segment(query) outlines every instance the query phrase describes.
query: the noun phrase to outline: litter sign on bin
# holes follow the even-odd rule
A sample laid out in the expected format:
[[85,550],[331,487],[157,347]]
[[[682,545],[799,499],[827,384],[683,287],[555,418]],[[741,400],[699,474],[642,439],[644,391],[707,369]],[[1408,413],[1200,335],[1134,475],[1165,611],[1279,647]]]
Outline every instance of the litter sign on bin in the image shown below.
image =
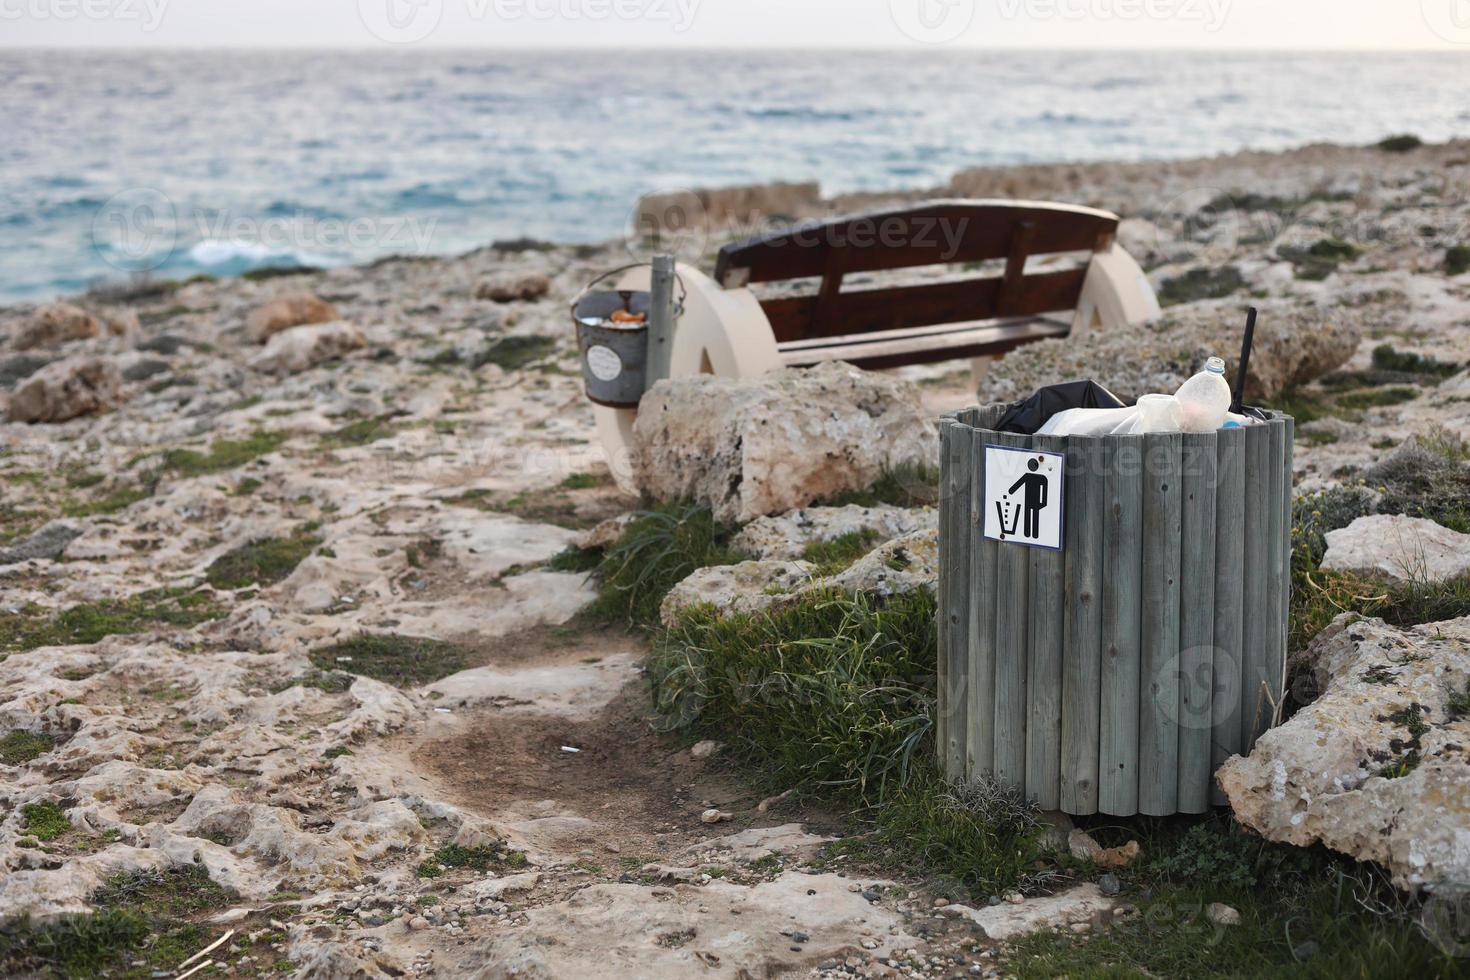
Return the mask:
[[1062,544],[1064,454],[1052,452],[990,445],[984,447],[985,503],[984,538],[1059,551]]

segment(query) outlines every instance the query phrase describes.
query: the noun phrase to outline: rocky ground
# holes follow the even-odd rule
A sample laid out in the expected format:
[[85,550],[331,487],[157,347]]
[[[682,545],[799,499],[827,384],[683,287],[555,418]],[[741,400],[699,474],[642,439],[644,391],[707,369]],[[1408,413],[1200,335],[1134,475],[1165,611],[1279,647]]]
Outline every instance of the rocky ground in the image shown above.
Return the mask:
[[[225,974],[566,976],[987,975],[1006,971],[1006,939],[1045,924],[1085,931],[1118,911],[1089,885],[1051,897],[948,912],[922,882],[853,871],[823,847],[845,823],[808,805],[765,801],[722,763],[719,747],[653,734],[641,666],[646,640],[587,614],[595,585],[555,559],[600,523],[637,507],[609,479],[582,391],[565,302],[590,278],[628,259],[623,246],[569,248],[516,242],[446,259],[390,259],[371,266],[236,280],[141,284],[0,313],[0,637],[0,915],[35,920],[168,897],[195,930],[149,946],[113,972],[165,976],[224,934],[205,971]],[[1263,308],[1253,395],[1298,414],[1297,479],[1302,490],[1349,485],[1410,436],[1470,435],[1470,143],[1396,151],[1326,147],[1170,165],[1045,167],[966,172],[946,191],[1058,198],[1122,209],[1125,240],[1170,305],[1162,323],[1076,344],[1035,344],[992,366],[980,399],[1012,398],[1037,384],[1087,374],[1128,395],[1173,387],[1209,352],[1229,353],[1244,303]],[[932,511],[820,514],[825,538],[872,527],[873,575],[852,574],[859,590],[895,570],[895,540],[922,556]],[[1242,817],[1279,840],[1296,811],[1271,795],[1273,759],[1239,766]],[[1355,633],[1338,644],[1434,643],[1422,661],[1456,678],[1467,671],[1463,623],[1453,629]],[[966,364],[908,370],[927,414],[974,401]],[[748,550],[793,564],[814,534],[802,517],[747,527]],[[1327,812],[1289,833],[1353,851],[1339,813]],[[1414,776],[1452,800],[1441,817],[1465,832],[1464,789],[1443,790],[1447,761]],[[1398,838],[1362,855],[1392,866],[1426,863]],[[1345,652],[1323,659],[1324,677],[1358,663]],[[685,592],[706,599],[724,586],[694,581]],[[769,579],[730,594],[770,594]],[[1437,727],[1424,745],[1453,744]]]

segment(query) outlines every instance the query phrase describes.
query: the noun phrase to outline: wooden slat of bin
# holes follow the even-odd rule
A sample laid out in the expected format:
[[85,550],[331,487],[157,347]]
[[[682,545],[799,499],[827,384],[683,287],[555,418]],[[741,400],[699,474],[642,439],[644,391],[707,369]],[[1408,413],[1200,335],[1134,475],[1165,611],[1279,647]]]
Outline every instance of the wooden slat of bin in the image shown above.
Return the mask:
[[[949,592],[959,584],[951,572],[950,551],[953,546],[949,511],[951,503],[941,491],[938,503],[938,577],[936,585],[938,618],[937,635],[936,681],[938,696],[935,721],[935,742],[941,768],[947,778],[953,775],[948,771],[947,748],[949,733],[949,712],[944,701],[948,687],[949,664],[952,657],[952,641],[945,612],[949,604]],[[942,416],[938,422],[941,466],[941,481],[946,480],[951,459],[950,444],[958,427],[953,416]]]
[[968,625],[968,601],[969,538],[965,531],[968,525],[969,479],[972,450],[967,428],[961,424],[950,423],[944,443],[945,480],[940,499],[944,532],[948,545],[941,561],[946,578],[942,614],[946,640],[945,655],[941,660],[938,680],[945,692],[944,709],[940,712],[942,757],[946,775],[953,779],[963,778],[965,769],[967,729]]
[[1124,817],[1138,812],[1138,789],[1141,547],[1142,461],[1143,437],[1108,437],[1104,461],[1105,505],[1101,630],[1102,651],[1099,780],[1099,811]]
[[1242,573],[1244,580],[1244,622],[1241,714],[1242,736],[1240,752],[1248,753],[1268,720],[1270,708],[1266,698],[1267,650],[1271,617],[1268,611],[1275,600],[1269,593],[1270,576],[1266,569],[1270,521],[1268,513],[1270,489],[1269,465],[1271,438],[1269,425],[1246,426],[1246,457],[1244,555]]
[[1183,435],[1182,464],[1179,655],[1179,757],[1178,810],[1198,814],[1209,809],[1213,774],[1211,745],[1214,642],[1217,449],[1217,434],[1212,432]]
[[1267,463],[1267,533],[1265,553],[1267,576],[1267,604],[1264,608],[1268,626],[1265,645],[1264,690],[1263,716],[1259,723],[1258,735],[1278,722],[1282,703],[1281,690],[1285,667],[1286,632],[1282,618],[1282,597],[1287,593],[1289,577],[1285,576],[1282,551],[1283,531],[1289,534],[1289,528],[1284,527],[1285,513],[1283,506],[1286,483],[1283,467],[1286,459],[1286,425],[1278,420],[1270,424]]
[[[1244,676],[1244,604],[1246,432],[1243,428],[1221,429],[1217,435],[1217,476],[1215,549],[1214,674],[1210,762],[1212,774],[1227,758],[1240,752],[1242,741],[1241,705]],[[1218,805],[1227,802],[1211,781],[1211,800]]]
[[1151,815],[1165,815],[1177,812],[1179,675],[1178,671],[1180,608],[1181,468],[1182,433],[1157,433],[1146,435],[1142,525],[1140,726],[1139,763],[1139,811]]
[[[995,718],[996,677],[994,583],[996,572],[998,543],[983,538],[984,466],[984,445],[989,433],[984,427],[969,430],[975,467],[971,504],[971,557],[968,659],[969,684],[968,717],[968,772],[971,777],[993,773],[995,754]],[[981,409],[979,422],[989,425],[998,417],[998,413]]]
[[[1000,542],[997,546],[997,563],[995,587],[995,622],[996,692],[994,737],[995,745],[995,776],[1004,785],[1023,791],[1026,772],[1026,736],[1028,701],[1027,694],[1029,602],[1029,548]],[[995,445],[1026,448],[1030,437],[994,432],[987,441]]]
[[[1283,636],[1282,648],[1289,655],[1291,592],[1293,578],[1291,569],[1294,541],[1292,533],[1294,521],[1294,419],[1288,416],[1283,419],[1284,428],[1283,491],[1282,497],[1283,527],[1280,540],[1283,582],[1279,598],[1279,628]],[[1280,687],[1283,697],[1277,700],[1283,701],[1286,690],[1286,663],[1284,658],[1281,666]],[[1278,709],[1278,723],[1281,714]]]
[[1080,816],[1098,812],[1099,715],[1101,679],[1100,649],[1103,530],[1105,521],[1105,487],[1103,477],[1103,448],[1101,438],[1069,438],[1065,502],[1064,643],[1062,685],[1062,737],[1061,810]]
[[[1062,685],[1064,626],[1064,557],[1062,551],[1042,548],[1026,548],[1030,562],[1030,629],[1027,690],[1030,706],[1027,718],[1026,797],[1037,802],[1045,810],[1054,810],[1060,807]],[[1038,450],[1065,453],[1067,441],[1064,437],[1034,436],[1031,445]],[[1062,507],[1065,524],[1065,499],[1048,501],[1048,507]]]

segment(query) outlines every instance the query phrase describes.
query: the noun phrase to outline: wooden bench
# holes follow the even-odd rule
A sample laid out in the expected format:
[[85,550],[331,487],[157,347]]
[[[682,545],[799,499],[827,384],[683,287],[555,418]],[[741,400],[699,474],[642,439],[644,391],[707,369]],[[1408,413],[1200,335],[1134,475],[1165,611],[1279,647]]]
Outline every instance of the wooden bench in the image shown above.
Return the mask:
[[[1101,210],[1040,202],[938,201],[911,208],[858,215],[727,245],[720,251],[713,278],[726,290],[800,279],[819,280],[815,292],[759,300],[783,364],[796,367],[839,358],[869,369],[1001,354],[1021,345],[1091,327],[1096,309],[1093,303],[1078,316],[1093,258],[1114,252],[1119,217]],[[851,276],[941,265],[974,271],[981,263],[1004,260],[999,273],[935,282],[843,290],[844,280]],[[1079,252],[1081,260],[1067,267],[1027,269],[1029,258]],[[1134,266],[1139,314],[1149,316],[1154,297]]]
[[[965,359],[979,365],[1020,346],[1048,338],[1079,337],[1092,329],[1145,321],[1159,314],[1158,303],[1138,264],[1115,242],[1119,217],[1101,210],[1046,202],[987,200],[944,200],[801,226],[722,247],[712,278],[685,264],[677,266],[685,305],[672,339],[671,377],[702,373],[747,378],[780,368],[843,359],[866,369]],[[594,406],[601,439],[618,483],[632,490],[628,448],[636,410]],[[624,272],[615,289],[648,289],[647,265]],[[890,286],[875,280],[891,273],[907,280]]]

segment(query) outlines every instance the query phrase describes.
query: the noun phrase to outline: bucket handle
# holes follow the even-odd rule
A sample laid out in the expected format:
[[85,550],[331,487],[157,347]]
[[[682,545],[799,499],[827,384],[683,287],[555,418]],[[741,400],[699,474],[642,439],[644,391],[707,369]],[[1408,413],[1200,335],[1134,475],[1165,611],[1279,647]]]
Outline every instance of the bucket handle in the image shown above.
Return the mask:
[[[632,269],[644,266],[648,263],[638,262],[627,264],[607,271],[597,276],[583,287],[581,291],[573,298],[570,304],[570,308],[574,315],[577,306],[588,293],[600,282],[610,277]],[[674,303],[674,317],[678,317],[683,314],[687,295],[687,287],[676,271],[675,276],[680,292]]]

